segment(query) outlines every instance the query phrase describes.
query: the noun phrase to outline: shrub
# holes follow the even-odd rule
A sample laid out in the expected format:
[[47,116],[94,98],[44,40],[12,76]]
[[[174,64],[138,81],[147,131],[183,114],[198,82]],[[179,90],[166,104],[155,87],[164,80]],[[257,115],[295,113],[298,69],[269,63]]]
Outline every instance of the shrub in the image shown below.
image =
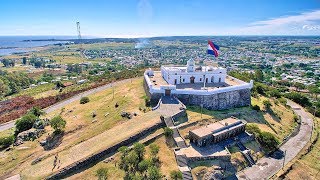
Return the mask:
[[80,104],[85,104],[89,102],[90,101],[88,97],[82,97],[80,100]]
[[177,170],[174,170],[170,172],[170,175],[171,179],[176,180],[182,180],[183,178],[182,173],[181,172]]
[[159,150],[159,146],[155,144],[150,144],[149,149],[150,147],[150,152],[152,156],[156,156],[158,154]]
[[258,111],[260,111],[260,106],[256,105],[255,105],[251,107],[253,108],[251,109]]
[[33,106],[35,107],[32,107],[29,111],[29,113],[34,115],[38,117],[40,117],[40,116],[45,114],[45,112],[39,107]]
[[159,169],[156,167],[152,166],[150,167],[149,167],[147,171],[148,175],[148,179],[153,180],[159,180],[163,177],[162,176]]
[[261,132],[257,138],[262,147],[264,147],[267,152],[271,152],[277,149],[278,143],[279,145],[279,140],[272,134],[269,132]]
[[134,143],[133,147],[133,151],[137,153],[136,154],[138,155],[139,162],[140,161],[143,159],[145,152],[145,146],[143,144],[139,143]]
[[173,130],[168,127],[165,127],[164,130],[164,135],[167,137],[172,137],[173,135]]
[[272,97],[280,98],[281,97],[281,93],[276,89],[273,89],[269,91],[268,94]]
[[99,180],[106,180],[108,175],[108,170],[105,168],[99,168],[96,172],[96,176],[97,176]]
[[261,132],[261,131],[257,125],[255,124],[247,124],[246,127],[246,131],[251,134],[255,135],[257,137]]
[[27,114],[25,115],[21,118],[15,122],[15,126],[16,128],[15,133],[17,134],[23,131],[25,131],[30,129],[34,126],[33,125],[37,118],[34,114]]
[[263,103],[266,109],[269,109],[272,105],[270,101],[268,100],[264,100]]
[[15,139],[14,135],[10,135],[12,136],[2,137],[0,137],[0,149],[3,149],[8,147],[12,144],[14,143],[14,139]]
[[66,125],[66,121],[59,115],[60,116],[54,116],[56,117],[52,118],[50,122],[51,126],[55,131],[55,133],[59,133],[60,132],[64,129]]
[[285,94],[285,97],[292,100],[297,103],[303,106],[304,107],[311,106],[312,104],[306,95],[299,93],[295,92],[292,92]]
[[286,106],[287,102],[288,101],[284,98],[282,97],[278,99],[281,104],[285,106]]

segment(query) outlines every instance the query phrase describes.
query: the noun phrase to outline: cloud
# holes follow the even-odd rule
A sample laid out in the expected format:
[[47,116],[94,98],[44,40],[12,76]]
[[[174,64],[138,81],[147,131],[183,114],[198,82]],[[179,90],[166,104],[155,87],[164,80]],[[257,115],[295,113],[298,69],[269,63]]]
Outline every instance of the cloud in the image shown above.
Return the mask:
[[320,20],[320,10],[314,10],[316,11],[307,12],[297,15],[283,17],[275,18],[268,20],[262,21],[258,21],[251,24],[253,25],[281,25],[295,23],[300,23],[304,22],[315,21]]
[[319,30],[320,29],[320,25],[304,25],[303,24],[302,29],[305,29],[310,31],[315,30]]
[[273,35],[320,35],[320,10],[313,10],[315,11],[306,12],[300,13],[302,14],[273,18],[268,20],[264,20],[251,23],[247,26],[239,29],[238,31],[240,34]]

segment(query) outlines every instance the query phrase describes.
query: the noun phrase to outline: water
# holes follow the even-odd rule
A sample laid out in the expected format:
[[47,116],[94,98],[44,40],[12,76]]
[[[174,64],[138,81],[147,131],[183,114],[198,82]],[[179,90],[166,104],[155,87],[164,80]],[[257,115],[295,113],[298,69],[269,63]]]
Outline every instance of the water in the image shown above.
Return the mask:
[[13,54],[14,53],[19,53],[31,51],[33,47],[38,47],[59,43],[63,43],[68,41],[22,41],[25,40],[30,40],[49,39],[74,39],[77,37],[69,36],[0,36],[0,56]]

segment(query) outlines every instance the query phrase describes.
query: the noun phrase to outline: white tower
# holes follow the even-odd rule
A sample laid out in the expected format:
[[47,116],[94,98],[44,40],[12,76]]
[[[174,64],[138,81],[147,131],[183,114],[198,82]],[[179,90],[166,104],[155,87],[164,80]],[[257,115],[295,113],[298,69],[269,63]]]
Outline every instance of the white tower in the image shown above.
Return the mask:
[[187,72],[194,72],[195,67],[195,63],[193,59],[191,59],[187,61]]

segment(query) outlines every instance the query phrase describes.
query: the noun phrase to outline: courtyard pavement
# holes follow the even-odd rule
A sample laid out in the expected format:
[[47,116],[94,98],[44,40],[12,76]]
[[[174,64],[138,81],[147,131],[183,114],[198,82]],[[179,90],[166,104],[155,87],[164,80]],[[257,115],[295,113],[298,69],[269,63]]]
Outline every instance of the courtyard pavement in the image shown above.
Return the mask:
[[301,116],[301,125],[300,130],[297,135],[291,138],[285,143],[280,147],[280,151],[276,152],[272,157],[264,157],[257,161],[256,165],[254,165],[241,171],[236,174],[237,178],[242,180],[244,179],[249,180],[268,179],[276,173],[283,167],[283,163],[286,164],[292,160],[301,150],[308,142],[311,136],[313,123],[312,116],[308,113],[299,105],[289,100],[288,101],[288,105],[292,107],[293,111],[298,115]]

